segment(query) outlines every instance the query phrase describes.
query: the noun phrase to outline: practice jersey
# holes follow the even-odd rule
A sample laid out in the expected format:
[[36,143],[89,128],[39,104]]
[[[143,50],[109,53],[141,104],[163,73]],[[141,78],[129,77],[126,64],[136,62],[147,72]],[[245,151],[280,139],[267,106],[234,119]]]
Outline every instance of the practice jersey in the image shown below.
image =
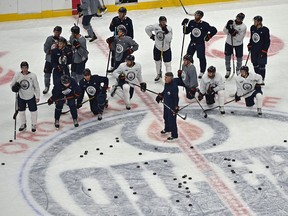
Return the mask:
[[52,93],[52,98],[54,101],[58,99],[60,99],[66,97],[66,98],[69,97],[79,96],[80,94],[80,88],[76,81],[72,78],[70,76],[70,85],[67,87],[62,84],[60,80],[53,86]]
[[100,2],[97,0],[81,0],[81,4],[80,6],[82,10],[82,12],[84,16],[89,15],[93,15],[97,13],[98,11],[99,6],[100,8]]
[[133,40],[134,36],[134,33],[132,20],[128,17],[124,16],[126,17],[122,20],[117,16],[113,18],[110,24],[109,28],[111,32],[114,32],[114,35],[118,35],[117,28],[119,25],[123,25],[125,26],[127,31],[126,36],[128,36],[132,38]]
[[131,50],[132,48],[133,52],[137,50],[138,50],[139,45],[130,37],[129,36],[125,36],[120,38],[119,36],[116,36],[112,45],[112,50],[116,51],[115,52],[115,57],[116,61],[121,61],[126,50],[130,48]]
[[[113,72],[113,76],[117,79],[119,75],[123,72],[126,76],[126,80],[132,88],[133,87],[135,86],[133,84],[137,84],[137,80],[140,83],[144,82],[143,81],[142,75],[141,66],[140,64],[135,62],[135,63],[132,67],[128,67],[126,63],[126,62],[122,63],[121,63],[117,69]],[[130,84],[131,82],[132,84]]]
[[55,70],[57,71],[70,70],[66,67],[72,63],[73,54],[72,50],[68,47],[64,47],[64,49],[62,49],[56,48],[52,50],[51,57],[51,62],[54,69]]
[[248,77],[245,78],[240,75],[237,76],[235,80],[236,81],[237,93],[238,96],[242,96],[245,98],[246,98],[252,95],[255,88],[256,84],[262,84],[262,76],[258,74],[250,72],[248,76]]
[[268,51],[268,50],[270,46],[270,35],[269,30],[268,28],[264,26],[258,29],[257,28],[256,26],[252,25],[250,29],[251,34],[249,44],[251,47],[251,51],[254,52],[261,52],[261,50]]
[[[237,32],[237,34],[236,35],[232,37],[233,39],[233,46],[239,46],[243,44],[243,41],[246,34],[247,28],[247,26],[242,22],[241,24],[237,25],[234,19],[232,26]],[[225,26],[223,30],[224,33],[227,34],[226,43],[232,46],[231,33],[230,35],[228,31],[225,24]]]
[[155,24],[146,26],[145,30],[148,36],[151,37],[154,31],[155,39],[155,46],[158,50],[163,51],[164,51],[168,50],[171,46],[172,37],[173,37],[172,29],[170,26],[166,26],[168,31],[168,34],[164,34],[164,32],[161,27],[158,23]]
[[51,50],[56,47],[57,44],[60,38],[63,39],[65,39],[61,36],[58,38],[52,35],[50,36],[48,36],[44,44],[44,49],[45,55],[46,53],[45,59],[47,62],[51,62]]
[[202,94],[205,94],[209,88],[213,88],[214,91],[217,92],[221,90],[225,90],[225,85],[224,81],[222,77],[219,73],[215,73],[215,77],[212,79],[208,77],[208,73],[205,73],[202,77],[201,81],[200,82],[200,89],[199,89]]
[[35,95],[36,99],[40,99],[40,90],[39,85],[36,74],[29,72],[25,75],[21,72],[17,73],[14,76],[10,86],[12,87],[17,82],[19,83],[21,87],[18,93],[20,98],[24,100],[29,100],[33,98]]
[[191,20],[188,24],[186,28],[185,34],[187,34],[191,33],[190,38],[191,36],[191,41],[190,43],[200,44],[204,43],[204,39],[207,34],[209,33],[212,38],[217,32],[217,30],[214,26],[210,26],[207,22],[201,20],[199,23],[195,22],[195,20]]
[[[163,92],[160,93],[164,96],[163,97],[164,103],[172,109],[175,109],[179,102],[179,98],[178,94],[179,92],[178,87],[175,81],[170,82],[172,83],[165,83]],[[164,105],[164,109],[167,109],[166,105],[165,107]]]
[[188,65],[190,66],[185,66],[183,63],[182,68],[182,70],[181,77],[186,88],[187,87],[189,88],[196,87],[194,88],[198,87],[198,83],[196,69],[194,65],[192,64]]
[[73,63],[80,63],[86,60],[88,57],[89,52],[88,52],[86,44],[86,40],[81,34],[80,38],[77,39],[75,38],[71,35],[69,41],[71,45],[73,45],[73,41],[76,40],[80,43],[80,47],[76,48],[77,47],[72,46],[73,54]]

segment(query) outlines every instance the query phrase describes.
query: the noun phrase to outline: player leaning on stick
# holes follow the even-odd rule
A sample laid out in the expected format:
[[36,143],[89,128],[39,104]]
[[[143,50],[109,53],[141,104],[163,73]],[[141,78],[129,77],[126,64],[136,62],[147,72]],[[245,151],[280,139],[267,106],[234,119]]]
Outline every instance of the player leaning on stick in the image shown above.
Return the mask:
[[217,29],[213,26],[211,26],[206,22],[201,20],[204,15],[203,11],[197,10],[194,15],[195,16],[194,20],[190,20],[190,23],[188,18],[186,18],[182,21],[183,31],[184,34],[188,34],[191,33],[190,36],[191,40],[188,47],[187,52],[190,56],[191,54],[192,58],[197,50],[197,58],[199,58],[200,64],[200,73],[198,77],[198,78],[202,78],[202,77],[205,72],[207,64],[206,60],[205,51],[205,41],[207,42],[217,33]]
[[171,64],[172,56],[171,47],[171,43],[173,35],[172,32],[172,28],[169,26],[167,26],[167,18],[164,16],[160,16],[159,19],[159,23],[153,24],[155,25],[150,25],[146,26],[145,30],[147,34],[155,43],[153,51],[154,60],[156,65],[156,73],[157,75],[154,81],[157,82],[162,78],[162,70],[161,72],[162,64],[162,57],[166,68],[166,72],[171,72],[172,70]]
[[18,93],[18,99],[17,97],[18,104],[18,108],[21,126],[20,125],[19,131],[23,131],[27,129],[26,120],[26,105],[28,105],[29,110],[31,113],[31,122],[32,126],[31,127],[32,132],[36,132],[37,114],[37,103],[39,102],[40,98],[40,92],[39,85],[36,74],[32,73],[28,71],[29,67],[28,63],[26,61],[22,61],[20,65],[21,69],[21,73],[16,73],[12,81],[11,86],[13,92]]
[[254,73],[249,73],[249,69],[248,66],[242,66],[240,69],[240,74],[236,79],[236,83],[237,91],[235,94],[235,100],[236,102],[240,100],[241,100],[241,96],[245,98],[245,102],[247,107],[251,107],[255,104],[254,99],[255,97],[256,99],[256,103],[258,116],[262,118],[262,111],[263,93],[261,89],[262,82],[262,78],[261,75]]
[[[240,67],[242,66],[243,52],[243,41],[246,34],[247,28],[243,21],[245,17],[246,16],[242,13],[237,14],[237,15],[235,20],[229,20],[223,30],[223,32],[228,35],[227,36],[225,46],[225,52],[224,50],[225,58],[226,73],[225,77],[226,79],[230,77],[231,71],[231,56],[235,57],[234,56],[233,53],[233,49],[235,49],[237,60],[236,70],[236,74],[239,75]],[[234,66],[234,62],[233,65]]]
[[205,95],[207,105],[213,105],[215,102],[215,96],[217,93],[220,112],[223,116],[225,113],[224,107],[225,93],[225,85],[222,77],[220,73],[216,73],[216,69],[214,66],[210,66],[207,70],[207,74],[204,74],[200,82],[200,86],[199,91],[198,100],[201,101]]

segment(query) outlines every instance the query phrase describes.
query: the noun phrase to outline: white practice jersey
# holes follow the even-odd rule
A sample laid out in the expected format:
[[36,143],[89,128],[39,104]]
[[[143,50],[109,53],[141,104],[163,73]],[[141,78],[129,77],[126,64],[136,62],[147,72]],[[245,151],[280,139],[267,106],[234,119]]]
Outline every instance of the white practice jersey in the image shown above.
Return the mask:
[[40,90],[39,85],[36,74],[30,72],[29,71],[27,75],[22,74],[22,72],[17,72],[19,73],[16,73],[10,85],[11,87],[17,82],[19,83],[21,87],[19,91],[19,95],[21,99],[28,100],[33,98],[35,94],[36,99],[40,99]]
[[[245,24],[243,23],[239,25],[236,24],[234,20],[233,23],[233,27],[238,33],[234,36],[233,37],[233,46],[238,46],[244,43],[243,42],[243,41],[246,34],[247,28]],[[225,25],[223,31],[226,35],[227,33],[226,43],[227,43],[232,46],[231,38],[231,34],[229,34],[228,30]]]
[[262,84],[262,76],[258,74],[250,72],[247,78],[245,78],[240,75],[237,76],[235,80],[236,81],[237,93],[238,96],[242,96],[245,98],[246,98],[252,95],[253,91],[255,88],[256,84]]
[[[142,83],[143,81],[141,69],[141,65],[140,64],[135,62],[135,65],[131,67],[128,67],[126,64],[126,62],[122,63],[121,63],[117,69],[113,71],[113,76],[117,79],[119,75],[123,72],[126,76],[126,80],[127,82],[135,84]],[[131,87],[133,87],[135,86],[130,84]]]
[[172,29],[170,26],[166,26],[169,32],[168,34],[164,34],[164,32],[158,23],[157,24],[151,25],[146,26],[145,30],[148,36],[151,37],[154,31],[155,39],[155,47],[159,50],[165,51],[167,50],[171,47],[172,35],[173,37]]
[[214,91],[217,92],[221,90],[225,90],[225,85],[224,81],[222,77],[219,73],[215,73],[215,77],[212,79],[211,80],[208,76],[208,73],[204,73],[204,74],[201,79],[200,83],[200,87],[199,89],[202,94],[205,94],[210,87],[213,88]]

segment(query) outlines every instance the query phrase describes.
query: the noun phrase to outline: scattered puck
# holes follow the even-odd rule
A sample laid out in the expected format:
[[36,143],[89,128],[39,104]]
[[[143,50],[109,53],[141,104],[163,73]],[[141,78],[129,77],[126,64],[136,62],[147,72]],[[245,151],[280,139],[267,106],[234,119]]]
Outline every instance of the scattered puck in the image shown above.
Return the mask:
[[138,194],[136,193],[138,192],[133,192],[134,195]]
[[227,161],[231,161],[231,159],[227,159]]
[[186,178],[187,176],[188,175],[183,175],[182,178]]
[[234,183],[237,183],[237,181],[234,181]]
[[90,187],[89,189],[88,187],[88,191],[91,191]]
[[190,198],[190,195],[186,195],[186,198]]
[[141,151],[140,153],[137,154],[142,155]]
[[[284,142],[287,142],[287,140],[284,140]],[[11,140],[10,141],[11,143]]]
[[190,180],[192,180],[192,177],[187,178]]
[[133,189],[132,185],[131,187],[130,185],[130,189]]
[[253,173],[253,171],[249,171],[249,173]]
[[213,143],[213,146],[216,146],[216,143]]
[[5,165],[5,163],[1,163],[1,165]]
[[149,162],[145,162],[143,163],[147,165],[148,163]]
[[230,171],[234,174],[237,173],[233,170]]
[[103,152],[100,152],[100,155],[103,155]]
[[231,111],[231,114],[234,114],[234,111]]
[[195,147],[191,146],[190,148],[193,149]]
[[158,174],[154,172],[153,175],[157,175]]
[[182,185],[181,181],[179,184],[178,182],[178,185]]
[[[13,142],[13,140],[9,140],[9,142]],[[285,142],[285,141],[284,140],[284,142]]]
[[118,140],[120,138],[116,137],[115,139]]
[[116,142],[119,142],[119,140],[116,140]]
[[164,160],[165,164],[167,161],[168,160]]
[[80,157],[83,157],[83,155],[80,155]]
[[229,167],[231,167],[230,163],[228,166]]
[[187,191],[187,193],[190,193],[190,191]]
[[119,196],[114,196],[115,199],[119,198],[117,197]]
[[163,7],[160,7],[160,9],[163,9]]
[[227,158],[224,158],[224,160],[227,160]]
[[88,153],[88,151],[86,151],[85,150],[84,155],[87,155]]
[[138,166],[137,164],[137,168],[140,168],[139,164]]
[[192,205],[193,204],[189,204],[190,208]]
[[101,149],[97,148],[95,149],[98,151]]
[[262,190],[261,186],[260,188],[259,186],[258,190]]
[[111,148],[113,148],[113,145],[108,146]]
[[189,190],[189,187],[184,188],[187,190]]
[[176,200],[176,202],[181,202],[178,200]]
[[153,149],[158,150],[158,148],[156,147]]
[[266,166],[267,170],[269,167],[270,166]]
[[178,188],[182,188],[181,184],[180,186],[179,184]]
[[178,179],[176,178],[172,179],[175,181]]
[[188,182],[184,181],[183,180],[183,184],[186,184]]
[[232,162],[235,162],[235,159],[232,159]]

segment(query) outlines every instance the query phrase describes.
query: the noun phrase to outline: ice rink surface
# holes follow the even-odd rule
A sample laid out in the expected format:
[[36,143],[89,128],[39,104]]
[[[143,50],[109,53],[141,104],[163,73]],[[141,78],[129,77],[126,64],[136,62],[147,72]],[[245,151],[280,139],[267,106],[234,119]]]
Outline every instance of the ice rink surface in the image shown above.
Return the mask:
[[[191,13],[201,8],[205,14],[203,19],[218,28],[218,33],[207,45],[207,66],[214,65],[217,69],[217,73],[225,74],[223,54],[225,40],[222,31],[228,19],[233,19],[240,11],[246,14],[244,22],[249,30],[254,16],[261,15],[265,26],[269,27],[272,41],[269,53],[264,91],[263,118],[257,118],[256,108],[247,109],[243,102],[226,104],[226,116],[220,116],[218,109],[208,112],[208,118],[204,118],[200,108],[195,102],[180,113],[188,116],[186,120],[178,119],[179,140],[169,143],[164,141],[168,136],[159,134],[163,127],[162,113],[163,107],[155,102],[155,95],[137,90],[132,100],[133,105],[130,111],[126,110],[120,97],[109,98],[109,107],[104,113],[102,122],[92,115],[87,102],[79,111],[79,128],[74,128],[70,114],[61,115],[61,128],[57,131],[54,127],[54,107],[45,105],[38,106],[38,121],[36,134],[30,133],[30,113],[26,111],[28,122],[28,131],[17,134],[17,139],[13,141],[14,123],[13,119],[15,95],[10,88],[11,77],[19,70],[20,61],[29,61],[31,71],[37,74],[42,93],[44,88],[43,75],[44,58],[43,45],[47,36],[51,35],[54,27],[58,25],[63,27],[62,36],[69,38],[70,29],[77,21],[76,17],[68,17],[0,23],[2,39],[0,53],[0,126],[1,130],[0,145],[0,216],[60,215],[126,216],[143,215],[163,216],[174,215],[184,216],[265,215],[284,216],[288,215],[288,129],[287,98],[286,94],[288,75],[286,69],[288,52],[286,38],[288,31],[286,27],[288,1],[275,0],[267,1],[262,0],[191,6],[185,7]],[[136,41],[140,44],[139,50],[135,52],[136,61],[141,63],[143,76],[150,90],[162,92],[163,84],[153,82],[156,74],[152,53],[154,42],[145,34],[145,25],[157,23],[159,16],[165,15],[173,31],[172,51],[173,55],[172,69],[175,75],[179,66],[182,37],[181,21],[187,17],[181,7],[138,11],[128,11],[128,15],[133,21]],[[98,37],[98,41],[91,43],[87,42],[90,55],[86,65],[94,74],[105,75],[108,54],[108,50],[105,39],[112,35],[108,28],[111,20],[117,13],[107,13],[101,18],[93,18],[92,23]],[[226,101],[233,99],[228,95],[235,92],[234,79],[226,83]],[[184,92],[180,87],[180,107],[187,104]],[[45,102],[51,95],[50,91],[46,96],[41,93],[41,102]],[[247,48],[249,33],[245,39],[244,50],[247,56]],[[199,60],[194,58],[196,68],[199,73]],[[189,36],[185,37],[185,51],[189,42]],[[110,87],[116,81],[110,77]],[[82,35],[87,34],[81,26]],[[247,65],[252,69],[250,60]],[[202,105],[207,108],[203,100]]]

